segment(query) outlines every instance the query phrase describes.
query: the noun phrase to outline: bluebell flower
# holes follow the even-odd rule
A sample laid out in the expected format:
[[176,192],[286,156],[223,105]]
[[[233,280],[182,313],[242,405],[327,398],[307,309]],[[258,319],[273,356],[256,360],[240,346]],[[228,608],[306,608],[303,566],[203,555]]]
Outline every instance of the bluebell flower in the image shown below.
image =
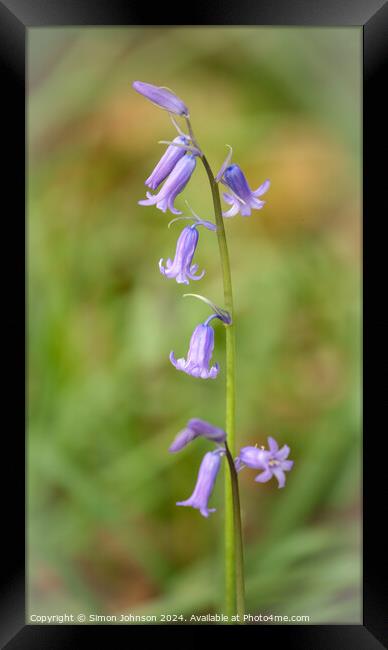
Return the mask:
[[239,472],[244,466],[252,468],[264,470],[256,476],[255,481],[263,483],[269,481],[274,475],[277,479],[279,488],[283,488],[286,481],[285,472],[292,469],[294,462],[287,459],[291,449],[285,444],[280,450],[278,444],[274,438],[268,437],[269,450],[264,449],[251,446],[243,447],[240,451],[239,455],[236,461],[236,468]]
[[171,91],[163,87],[159,87],[145,82],[135,81],[132,85],[134,89],[158,106],[172,113],[188,117],[189,115],[189,111],[187,107],[181,99]]
[[200,436],[204,437],[209,440],[216,443],[223,443],[226,439],[226,433],[223,429],[216,427],[205,421],[194,417],[193,419],[189,420],[185,428],[178,433],[169,449],[170,452],[175,452],[179,451],[190,443],[191,441]]
[[257,198],[265,193],[270,188],[270,182],[268,179],[257,188],[257,190],[252,191],[249,186],[245,176],[240,167],[236,164],[231,164],[224,170],[220,179],[232,192],[223,192],[223,197],[226,202],[232,206],[229,210],[223,213],[223,217],[234,217],[239,211],[242,216],[251,216],[251,209],[260,209],[265,205],[265,201],[260,200]]
[[156,207],[164,212],[168,209],[175,214],[181,214],[181,212],[174,207],[174,202],[177,195],[182,192],[190,179],[196,165],[196,157],[191,153],[186,153],[178,161],[162,187],[158,193],[153,195],[149,192],[146,193],[147,198],[138,202],[141,205],[147,206],[156,204]]
[[153,171],[144,183],[153,190],[156,190],[160,184],[164,181],[174,168],[177,162],[185,155],[186,151],[185,146],[189,146],[189,139],[185,136],[180,135],[176,137],[172,142],[176,144],[170,144]]
[[191,226],[185,227],[182,231],[177,242],[174,262],[169,257],[166,262],[166,269],[163,265],[163,257],[159,262],[159,268],[161,273],[170,279],[176,279],[176,283],[189,284],[189,280],[200,280],[205,274],[204,269],[199,275],[195,275],[198,269],[198,264],[192,264],[193,257],[195,252],[199,236],[196,223]]
[[208,507],[208,502],[213,491],[214,486],[220,467],[221,462],[220,451],[217,450],[212,452],[207,452],[204,456],[200,466],[196,484],[193,492],[189,499],[177,503],[178,506],[190,506],[199,510],[202,515],[207,518],[211,512],[215,512],[216,509]]
[[177,370],[182,371],[194,377],[199,377],[205,379],[211,378],[213,379],[217,377],[219,371],[219,367],[217,363],[210,368],[209,367],[214,347],[214,329],[208,324],[210,320],[216,316],[212,315],[206,322],[197,326],[194,331],[191,337],[187,359],[179,358],[177,361],[173,352],[170,353],[170,360]]

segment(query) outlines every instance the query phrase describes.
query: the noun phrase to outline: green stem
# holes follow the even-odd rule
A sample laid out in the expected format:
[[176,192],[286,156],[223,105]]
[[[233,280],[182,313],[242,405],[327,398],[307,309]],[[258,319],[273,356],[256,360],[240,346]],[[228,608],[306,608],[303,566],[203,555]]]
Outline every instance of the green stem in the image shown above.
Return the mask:
[[[211,189],[217,229],[217,235],[221,261],[224,295],[224,306],[231,316],[231,323],[226,326],[226,423],[227,441],[225,445],[228,468],[225,472],[225,576],[226,612],[230,620],[237,613],[239,617],[239,622],[243,624],[243,618],[245,611],[245,597],[242,531],[238,479],[233,459],[236,451],[235,434],[235,373],[236,358],[235,349],[235,330],[232,283],[229,256],[222,212],[218,185],[205,155],[201,152],[201,158],[208,177]],[[190,119],[186,117],[186,122],[193,145],[201,151],[193,132]]]
[[236,583],[237,587],[236,592],[236,608],[239,615],[239,622],[243,624],[245,611],[245,593],[244,570],[243,544],[242,535],[241,509],[240,504],[239,490],[237,473],[232,455],[226,442],[225,444],[228,463],[231,479],[233,503],[234,526],[235,534],[236,556]]
[[243,550],[238,482],[233,459],[235,452],[235,365],[236,358],[235,349],[235,331],[231,274],[228,250],[218,186],[206,157],[202,154],[201,158],[209,179],[212,195],[217,228],[217,233],[221,262],[224,293],[224,307],[230,314],[232,321],[226,328],[226,421],[227,443],[226,447],[229,471],[225,471],[225,574],[226,612],[229,618],[237,613],[239,617],[239,622],[242,622],[245,609]]

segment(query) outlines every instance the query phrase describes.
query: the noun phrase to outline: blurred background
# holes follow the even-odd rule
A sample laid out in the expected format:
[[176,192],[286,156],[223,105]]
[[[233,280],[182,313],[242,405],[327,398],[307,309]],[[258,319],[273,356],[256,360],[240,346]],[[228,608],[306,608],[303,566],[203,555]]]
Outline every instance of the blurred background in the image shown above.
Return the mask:
[[[360,210],[361,32],[359,28],[200,28],[78,28],[29,30],[28,175],[29,357],[28,513],[29,614],[79,613],[116,614],[205,613],[223,611],[223,481],[219,478],[213,499],[217,512],[207,521],[195,510],[174,505],[191,494],[202,455],[210,445],[201,439],[175,456],[168,453],[169,444],[191,416],[224,426],[224,330],[216,324],[215,359],[222,368],[217,381],[198,380],[176,371],[168,360],[170,349],[184,357],[193,328],[210,313],[203,303],[181,297],[185,290],[202,293],[222,306],[222,286],[215,234],[202,229],[195,261],[207,271],[204,280],[187,288],[159,275],[158,259],[173,256],[181,222],[166,228],[171,215],[136,204],[145,194],[144,182],[165,149],[156,141],[176,135],[167,115],[130,89],[136,79],[170,87],[189,105],[195,132],[215,172],[231,146],[253,189],[269,177],[272,183],[265,208],[245,220],[239,216],[226,221],[234,282],[237,335],[237,420],[239,445],[265,444],[268,434],[289,445],[295,465],[282,491],[275,480],[260,486],[249,469],[240,474],[245,543],[248,611],[253,614],[308,615],[311,623],[356,623],[361,621],[360,492]],[[185,198],[202,217],[212,219],[211,197],[201,164],[176,206],[186,210]]]

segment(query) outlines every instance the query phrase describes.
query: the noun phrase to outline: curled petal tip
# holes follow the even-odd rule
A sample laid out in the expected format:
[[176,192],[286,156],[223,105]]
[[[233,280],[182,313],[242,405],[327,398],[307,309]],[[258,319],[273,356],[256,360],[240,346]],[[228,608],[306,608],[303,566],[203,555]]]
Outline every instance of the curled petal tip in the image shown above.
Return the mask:
[[219,367],[218,363],[213,366],[212,367],[209,374],[210,378],[214,379],[218,376],[219,372]]
[[253,193],[256,197],[261,195],[267,192],[270,187],[271,183],[269,179],[266,179]]

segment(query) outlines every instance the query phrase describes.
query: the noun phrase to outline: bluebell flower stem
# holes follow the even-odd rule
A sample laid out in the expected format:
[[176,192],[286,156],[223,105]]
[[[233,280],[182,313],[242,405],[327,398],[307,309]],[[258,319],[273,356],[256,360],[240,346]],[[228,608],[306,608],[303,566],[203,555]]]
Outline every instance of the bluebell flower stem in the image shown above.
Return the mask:
[[[238,481],[233,460],[236,452],[235,429],[235,331],[232,284],[230,265],[227,242],[223,219],[218,185],[206,157],[202,154],[201,159],[207,173],[211,189],[215,215],[222,271],[224,294],[224,306],[231,316],[231,323],[226,326],[226,420],[228,468],[225,473],[225,568],[226,612],[230,620],[233,615],[238,614],[240,623],[242,623],[245,610],[245,596],[242,533]],[[189,124],[190,135],[193,137],[192,131]]]
[[244,565],[243,546],[242,531],[241,512],[238,481],[238,477],[233,457],[230,452],[227,441],[225,443],[226,455],[230,472],[232,492],[235,539],[235,551],[236,563],[235,567],[236,573],[236,610],[239,615],[239,622],[244,623],[245,605],[245,592]]

